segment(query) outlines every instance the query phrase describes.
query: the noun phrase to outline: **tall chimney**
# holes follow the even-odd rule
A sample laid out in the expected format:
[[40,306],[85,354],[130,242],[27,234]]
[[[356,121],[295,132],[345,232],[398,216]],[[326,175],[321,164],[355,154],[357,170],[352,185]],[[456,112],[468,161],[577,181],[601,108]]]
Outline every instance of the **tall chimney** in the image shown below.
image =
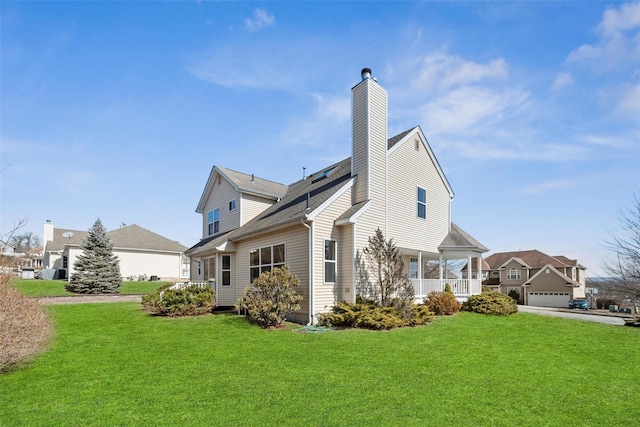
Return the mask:
[[387,92],[371,76],[371,69],[365,67],[361,72],[362,80],[352,88],[352,176],[356,176],[356,181],[353,192],[353,204],[371,199],[373,204],[380,204],[380,218],[385,217],[386,184],[387,122]]

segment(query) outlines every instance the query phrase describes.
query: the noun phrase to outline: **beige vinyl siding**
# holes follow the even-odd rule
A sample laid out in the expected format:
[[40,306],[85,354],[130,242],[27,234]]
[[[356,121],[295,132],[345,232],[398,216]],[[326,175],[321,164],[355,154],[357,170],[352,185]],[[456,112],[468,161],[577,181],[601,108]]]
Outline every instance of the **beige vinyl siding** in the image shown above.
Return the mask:
[[338,264],[337,269],[340,286],[338,290],[337,299],[349,302],[355,302],[355,264],[353,238],[354,228],[353,224],[350,224],[340,227],[339,232]]
[[[357,248],[361,249],[368,244],[368,238],[374,234],[376,229],[380,228],[387,238],[385,223],[386,184],[387,140],[387,95],[385,90],[372,80],[366,80],[354,88],[354,104],[353,108],[354,122],[353,160],[354,164],[354,171],[358,174],[355,185],[356,201],[366,200],[366,187],[363,194],[363,187],[368,186],[370,204],[369,208],[358,220],[356,243]],[[363,163],[359,153],[364,152],[368,145],[368,155],[367,162]],[[364,183],[360,174],[363,169],[365,178]]]
[[239,225],[241,226],[247,223],[273,204],[275,203],[275,200],[258,196],[245,193],[242,193],[241,198],[237,203],[241,216]]
[[146,274],[148,278],[153,275],[157,276],[163,280],[179,279],[182,266],[181,263],[181,254],[177,253],[145,252],[114,249],[114,253],[119,259],[120,272],[122,277],[135,276]]
[[364,201],[368,199],[368,189],[367,187],[369,179],[368,171],[369,165],[368,129],[367,86],[366,80],[352,89],[352,118],[353,122],[352,135],[352,175],[357,176],[357,180],[354,186],[354,192],[353,203]]
[[[450,204],[450,194],[424,144],[416,133],[412,139],[406,141],[391,152],[388,159],[388,184],[389,188],[388,207],[388,223],[389,235],[394,238],[398,246],[408,248],[414,248],[438,254],[438,247],[449,232]],[[426,219],[417,217],[417,195],[418,187],[425,189],[427,197]],[[416,141],[418,141],[418,150],[416,150]]]
[[[238,208],[239,200],[239,195],[231,184],[225,179],[220,177],[219,181],[215,178],[213,186],[205,205],[202,215],[202,224],[203,238],[209,237],[208,230],[208,221],[207,214],[211,211],[219,207],[220,217],[220,226],[219,233],[232,230],[240,226],[240,212]],[[229,201],[236,198],[236,209],[230,212],[228,208]]]
[[[218,294],[217,296],[218,306],[233,306],[237,302],[235,286],[236,282],[235,278],[236,274],[236,254],[222,253],[217,255],[216,268],[216,277]],[[231,286],[222,286],[222,255],[231,255]]]
[[308,241],[308,228],[298,223],[289,228],[276,232],[237,242],[237,247],[235,259],[235,280],[232,287],[235,291],[235,298],[241,298],[244,293],[244,289],[250,285],[250,251],[259,248],[281,244],[285,244],[285,262],[289,267],[291,272],[297,276],[301,284],[297,291],[305,298],[300,302],[301,310],[292,319],[308,322],[309,302],[309,265],[308,254],[309,250]]
[[[313,223],[314,249],[315,256],[313,270],[314,298],[314,314],[327,312],[335,303],[337,296],[342,293],[345,286],[343,278],[339,275],[341,266],[337,264],[337,276],[335,284],[324,283],[324,249],[325,239],[336,240],[336,262],[340,264],[342,256],[344,242],[341,239],[340,227],[334,225],[335,219],[347,210],[351,205],[351,192],[347,191],[316,217]],[[350,284],[345,285],[350,288]]]

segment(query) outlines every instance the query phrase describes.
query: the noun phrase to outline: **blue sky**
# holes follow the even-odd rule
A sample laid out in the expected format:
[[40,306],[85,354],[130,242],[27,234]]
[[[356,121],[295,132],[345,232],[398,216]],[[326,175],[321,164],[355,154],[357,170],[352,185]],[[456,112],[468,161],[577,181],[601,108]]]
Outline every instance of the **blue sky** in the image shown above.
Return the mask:
[[288,184],[301,178],[303,166],[308,173],[350,156],[350,88],[358,82],[361,68],[368,66],[389,95],[389,137],[420,124],[454,191],[453,220],[494,252],[531,249],[578,259],[592,276],[600,274],[607,229],[617,226],[617,214],[640,188],[640,2],[153,2],[1,2],[0,151],[1,231],[6,233],[19,218],[29,218],[26,229],[42,236],[42,223],[49,218],[58,228],[89,229],[98,217],[108,229],[134,223],[189,246],[200,240],[201,224],[195,209],[213,164]]

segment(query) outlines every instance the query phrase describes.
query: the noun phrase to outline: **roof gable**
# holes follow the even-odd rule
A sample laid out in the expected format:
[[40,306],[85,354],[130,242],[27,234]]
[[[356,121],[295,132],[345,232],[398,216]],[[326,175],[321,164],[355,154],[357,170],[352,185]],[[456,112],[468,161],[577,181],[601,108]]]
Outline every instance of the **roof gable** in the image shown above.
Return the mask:
[[537,278],[543,274],[546,274],[547,269],[552,273],[557,275],[567,282],[567,284],[576,287],[581,287],[580,283],[561,272],[552,265],[548,264],[543,266],[540,270],[525,282],[524,285],[531,285]]
[[434,165],[439,176],[449,193],[450,198],[454,198],[455,194],[430,146],[426,137],[419,126],[417,126],[393,137],[388,140],[388,148],[387,155],[391,154],[402,145],[413,139],[413,137],[418,137],[420,141]]
[[200,200],[196,209],[196,213],[202,213],[208,198],[213,190],[215,182],[219,179],[224,179],[238,192],[251,194],[270,199],[277,200],[286,194],[287,186],[279,183],[252,175],[243,173],[230,169],[214,165],[211,171],[206,184],[203,190]]

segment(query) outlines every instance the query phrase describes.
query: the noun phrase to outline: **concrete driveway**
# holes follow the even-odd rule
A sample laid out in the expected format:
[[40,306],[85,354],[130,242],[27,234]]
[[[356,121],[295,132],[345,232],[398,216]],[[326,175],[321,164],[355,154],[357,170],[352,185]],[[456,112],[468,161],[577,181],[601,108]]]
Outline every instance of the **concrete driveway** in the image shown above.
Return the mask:
[[550,316],[561,317],[571,319],[589,321],[614,325],[624,325],[624,318],[629,318],[632,316],[620,316],[613,314],[610,315],[605,313],[593,311],[572,310],[559,308],[530,306],[518,305],[518,311],[520,312],[531,313]]

